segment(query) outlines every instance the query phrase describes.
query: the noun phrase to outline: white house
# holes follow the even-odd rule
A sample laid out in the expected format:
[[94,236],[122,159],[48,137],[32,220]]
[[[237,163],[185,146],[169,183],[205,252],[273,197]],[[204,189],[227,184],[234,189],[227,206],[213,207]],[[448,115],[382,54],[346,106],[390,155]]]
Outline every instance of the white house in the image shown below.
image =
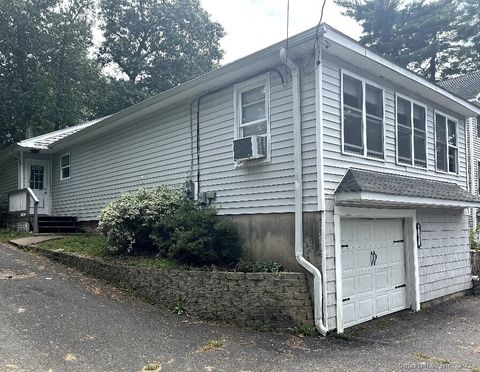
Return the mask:
[[347,327],[403,309],[419,310],[428,301],[468,290],[471,286],[467,208],[480,206],[480,199],[469,192],[465,118],[480,115],[478,107],[374,53],[326,24],[291,38],[285,51],[285,42],[279,43],[188,82],[104,119],[23,141],[3,151],[0,156],[0,187],[4,207],[13,211],[25,208],[30,188],[39,201],[39,213],[50,217],[73,216],[83,225],[94,224],[101,209],[122,192],[163,184],[176,185],[193,184],[199,197],[216,205],[221,213],[235,222],[244,245],[255,259],[269,258],[280,262],[291,269],[305,268],[312,279],[316,326],[323,333],[334,330],[341,332]]
[[[480,116],[473,116],[466,119],[467,143],[467,153],[469,178],[470,191],[475,195],[480,195]],[[479,107],[480,107],[480,71],[440,82],[440,85],[447,90],[468,101]],[[471,210],[471,214],[470,221],[471,227],[475,227],[478,222],[478,211],[476,208]]]

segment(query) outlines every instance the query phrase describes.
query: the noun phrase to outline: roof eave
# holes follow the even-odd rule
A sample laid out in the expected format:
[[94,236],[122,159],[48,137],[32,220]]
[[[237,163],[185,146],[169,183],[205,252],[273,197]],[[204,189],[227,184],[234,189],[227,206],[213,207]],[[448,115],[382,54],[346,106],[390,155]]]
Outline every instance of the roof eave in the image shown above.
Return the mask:
[[399,206],[422,207],[445,208],[455,208],[460,209],[476,207],[475,208],[480,207],[480,200],[476,201],[455,200],[408,196],[360,191],[358,192],[340,192],[335,195],[335,201],[337,205],[365,205],[388,206]]

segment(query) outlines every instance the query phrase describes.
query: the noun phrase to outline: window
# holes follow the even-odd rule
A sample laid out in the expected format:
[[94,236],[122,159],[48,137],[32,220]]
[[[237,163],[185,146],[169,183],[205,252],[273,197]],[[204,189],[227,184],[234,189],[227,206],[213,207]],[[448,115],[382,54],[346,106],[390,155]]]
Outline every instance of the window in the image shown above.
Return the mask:
[[345,152],[377,158],[384,158],[383,112],[383,92],[381,89],[345,74],[342,75],[343,99],[343,149]]
[[477,137],[479,137],[480,139],[480,115],[476,117],[476,123]]
[[[255,78],[235,86],[234,91],[235,108],[236,112],[235,117],[235,139],[256,135],[264,139],[263,144],[268,147],[270,132],[270,119],[269,115],[270,99],[269,74],[259,78]],[[267,161],[269,158],[269,151],[267,151]]]
[[44,167],[40,165],[32,165],[30,168],[30,174],[29,187],[34,190],[43,190],[44,188]]
[[70,154],[67,154],[60,157],[60,176],[61,180],[69,179],[70,177]]
[[407,99],[397,96],[396,114],[397,120],[397,159],[399,163],[418,166],[424,168],[427,166],[426,157],[426,108]]
[[457,161],[458,157],[457,140],[457,121],[437,112],[435,116],[436,156],[437,170],[446,172],[457,173]]

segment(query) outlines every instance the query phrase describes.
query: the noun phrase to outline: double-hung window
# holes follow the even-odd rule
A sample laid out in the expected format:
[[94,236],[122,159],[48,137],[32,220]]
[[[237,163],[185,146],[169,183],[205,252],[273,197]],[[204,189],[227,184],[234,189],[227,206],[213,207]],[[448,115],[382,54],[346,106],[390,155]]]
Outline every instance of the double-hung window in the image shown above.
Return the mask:
[[268,148],[270,132],[270,96],[269,73],[261,77],[249,80],[243,83],[237,84],[234,89],[235,119],[235,139],[253,136],[255,135],[263,139],[262,144]]
[[426,155],[426,108],[407,99],[397,96],[396,102],[397,132],[397,159],[399,163],[418,166],[424,168],[427,166]]
[[383,90],[346,74],[342,74],[343,119],[343,152],[384,159],[384,130],[383,113],[384,109],[383,104]]
[[60,178],[61,180],[65,180],[70,178],[70,154],[65,154],[60,157]]
[[436,164],[437,170],[446,172],[457,173],[458,169],[458,156],[457,121],[443,114],[437,112],[435,115],[435,128],[436,150]]

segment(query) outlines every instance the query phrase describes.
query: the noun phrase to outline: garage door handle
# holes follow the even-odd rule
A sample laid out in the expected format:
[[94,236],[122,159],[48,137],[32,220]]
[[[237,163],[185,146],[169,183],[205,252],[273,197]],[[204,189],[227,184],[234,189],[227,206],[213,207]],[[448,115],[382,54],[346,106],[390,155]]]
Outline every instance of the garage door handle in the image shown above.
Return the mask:
[[350,298],[346,298],[342,299],[342,302],[345,302],[350,300]]
[[374,254],[372,250],[370,253],[370,263],[372,267],[374,260]]
[[406,284],[401,284],[403,285],[399,285],[395,286],[395,289],[406,287]]
[[374,262],[373,263],[375,267],[376,265],[377,259],[378,257],[375,251],[373,251],[374,257]]

